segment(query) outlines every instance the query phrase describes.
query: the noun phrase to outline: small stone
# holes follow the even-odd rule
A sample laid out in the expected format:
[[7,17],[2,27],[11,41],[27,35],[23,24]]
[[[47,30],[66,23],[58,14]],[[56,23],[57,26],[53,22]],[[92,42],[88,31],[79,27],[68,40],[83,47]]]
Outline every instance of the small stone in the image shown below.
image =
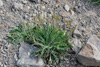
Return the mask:
[[64,5],[64,9],[67,11],[71,10],[69,9],[71,8],[67,5]]
[[29,6],[27,6],[28,11],[31,7]]
[[0,42],[2,42],[2,39],[0,37]]
[[5,28],[7,28],[7,25],[4,25]]
[[53,15],[53,11],[50,9],[48,9],[47,13],[51,14],[52,15]]
[[72,44],[73,48],[72,49],[76,52],[78,52],[82,46],[82,44],[80,40],[76,38],[73,38],[74,44]]
[[0,24],[0,28],[3,28],[2,24],[1,26]]
[[7,67],[7,65],[4,65],[4,67]]
[[36,3],[40,2],[40,0],[30,0],[31,2],[35,2]]
[[4,5],[3,4],[2,0],[0,0],[0,7]]
[[39,12],[35,9],[33,12],[34,14],[38,14]]
[[47,17],[47,13],[46,12],[42,12],[41,17],[41,19],[43,19]]
[[56,6],[56,9],[60,8],[60,5],[58,3]]
[[25,14],[26,15],[22,17],[25,19],[29,18],[27,17],[29,16]]
[[0,66],[2,64],[0,61]]
[[74,32],[74,36],[75,35],[79,38],[83,37],[82,36],[80,32],[76,29]]
[[60,11],[59,14],[60,15],[64,17],[70,16],[70,13],[65,11]]
[[21,1],[24,3],[22,4],[27,4],[27,1],[25,0]]
[[10,43],[6,46],[10,49],[12,46],[12,44]]
[[13,6],[16,10],[22,10],[23,8],[23,4],[19,3],[13,3],[12,7]]
[[48,13],[47,15],[49,18],[53,17],[51,16],[53,15]]
[[5,12],[1,10],[1,13],[4,14],[5,14]]
[[48,3],[50,1],[46,0],[42,0],[43,2]]
[[41,9],[44,10],[45,8],[45,6],[41,6]]
[[36,15],[34,12],[33,14],[34,18]]
[[66,60],[67,64],[71,63],[68,61],[67,61]]
[[73,10],[70,10],[71,15],[74,15],[75,14]]
[[11,0],[4,0],[8,2],[9,1]]
[[73,10],[78,13],[81,13],[80,8],[79,10],[78,6],[75,6]]
[[100,40],[100,31],[97,35]]
[[37,10],[40,10],[41,8],[40,4],[36,4],[35,7]]
[[56,3],[58,3],[58,0],[56,0]]
[[14,58],[16,62],[18,59],[17,55],[15,53]]

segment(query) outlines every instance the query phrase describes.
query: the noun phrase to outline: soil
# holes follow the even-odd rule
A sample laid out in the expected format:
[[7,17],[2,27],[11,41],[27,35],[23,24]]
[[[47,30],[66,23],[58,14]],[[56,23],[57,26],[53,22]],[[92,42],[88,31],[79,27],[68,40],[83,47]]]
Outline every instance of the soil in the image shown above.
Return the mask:
[[[77,28],[76,28],[81,34],[83,39],[86,36],[87,39],[92,35],[94,34],[98,36],[100,39],[100,4],[93,4],[92,2],[88,2],[88,0],[58,0],[58,2],[56,3],[57,0],[56,1],[54,0],[48,0],[48,2],[41,1],[38,3],[32,2],[29,0],[0,0],[3,2],[3,6],[0,6],[0,67],[17,67],[16,64],[16,62],[14,58],[15,54],[17,55],[18,53],[18,46],[15,46],[10,43],[7,42],[8,38],[5,36],[8,35],[11,29],[11,27],[15,27],[19,25],[19,23],[24,22],[34,22],[33,20],[34,16],[39,14],[46,13],[46,15],[50,16],[51,14],[55,12],[59,14],[61,16],[62,16],[68,20],[72,20],[72,26],[77,25]],[[60,66],[62,67],[86,67],[75,60],[77,59],[70,58],[69,61],[70,62],[65,62],[65,63]],[[68,12],[64,9],[64,5],[67,5],[65,4],[69,5],[70,9]],[[57,9],[56,10],[57,5],[59,5],[61,6]],[[49,66],[50,67],[50,65],[47,65],[47,67]],[[39,7],[41,6],[42,8]],[[53,67],[52,65],[51,67]]]

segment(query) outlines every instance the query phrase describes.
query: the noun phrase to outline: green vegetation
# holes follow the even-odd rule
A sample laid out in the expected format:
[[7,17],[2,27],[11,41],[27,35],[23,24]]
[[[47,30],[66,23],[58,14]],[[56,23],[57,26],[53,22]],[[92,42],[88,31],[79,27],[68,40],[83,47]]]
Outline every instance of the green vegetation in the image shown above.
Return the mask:
[[54,63],[56,62],[57,63],[62,60],[60,60],[61,58],[61,56],[66,55],[68,54],[66,50],[70,48],[71,46],[69,42],[68,43],[69,38],[68,37],[68,33],[62,30],[58,29],[53,26],[49,26],[47,23],[46,27],[44,24],[43,29],[39,28],[36,28],[38,29],[34,31],[34,35],[35,41],[34,40],[35,44],[39,47],[39,50],[38,50],[32,54],[37,54],[39,58],[41,57],[45,60],[47,60],[44,62],[49,62],[50,61]]
[[[7,40],[15,45],[17,45],[22,41],[24,41],[30,44],[38,47],[39,49],[31,54],[34,55],[34,54],[38,56],[38,58],[40,58],[44,59],[44,62],[47,63],[54,63],[59,64],[64,56],[68,55],[68,50],[72,47],[70,43],[69,42],[70,36],[75,29],[76,27],[77,26],[70,28],[71,26],[71,22],[67,22],[66,26],[68,30],[69,31],[67,31],[63,29],[59,28],[60,24],[58,22],[57,25],[54,25],[54,23],[52,24],[51,22],[55,21],[53,20],[56,19],[57,23],[58,21],[60,18],[60,17],[56,15],[57,16],[52,16],[52,20],[50,23],[49,19],[46,20],[46,24],[42,23],[43,21],[44,23],[44,20],[40,18],[40,17],[39,15],[39,20],[35,20],[38,18],[34,18],[35,22],[34,24],[30,23],[29,25],[29,23],[25,24],[26,23],[19,24],[19,26],[15,28],[13,28],[8,36],[9,40]],[[65,19],[64,22],[66,23]],[[38,23],[39,22],[41,23]]]
[[90,1],[94,3],[100,3],[100,0],[87,0]]

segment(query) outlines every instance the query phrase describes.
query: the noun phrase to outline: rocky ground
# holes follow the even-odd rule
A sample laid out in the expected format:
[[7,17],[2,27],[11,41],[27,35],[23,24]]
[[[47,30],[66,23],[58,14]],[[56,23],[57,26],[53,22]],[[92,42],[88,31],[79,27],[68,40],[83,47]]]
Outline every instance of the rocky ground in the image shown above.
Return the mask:
[[[53,15],[51,14],[57,13],[64,18],[69,21],[70,20],[72,20],[72,26],[77,25],[77,27],[74,33],[74,35],[72,39],[76,42],[73,45],[75,48],[72,49],[76,52],[80,51],[79,50],[82,46],[83,45],[82,42],[85,38],[87,41],[90,40],[89,41],[89,45],[91,41],[95,41],[99,46],[100,38],[100,12],[100,5],[98,4],[96,5],[92,3],[87,1],[88,0],[0,0],[0,67],[19,67],[16,64],[17,57],[18,53],[18,50],[19,46],[14,46],[10,43],[7,42],[7,38],[6,35],[10,33],[9,32],[11,29],[11,27],[19,26],[17,25],[21,22],[34,22],[34,18],[37,15],[41,14],[41,18],[43,18],[45,14],[46,19],[47,18],[49,18]],[[69,58],[68,57],[64,58],[67,60],[65,62],[61,64],[61,67],[86,67],[86,66],[79,63],[83,61],[77,62],[78,61],[74,58],[72,58],[73,56]],[[95,40],[91,40],[88,39],[90,38],[90,37]],[[97,50],[97,53],[99,53],[100,51]],[[47,65],[47,67],[50,67],[50,65]],[[95,37],[93,37],[91,36],[95,35]],[[92,58],[96,58],[95,57],[92,56]],[[90,54],[87,56],[90,57]],[[97,58],[98,60],[99,58],[99,57]],[[82,55],[85,53],[81,54]],[[84,64],[86,64],[85,62]],[[51,67],[53,67],[52,65]]]

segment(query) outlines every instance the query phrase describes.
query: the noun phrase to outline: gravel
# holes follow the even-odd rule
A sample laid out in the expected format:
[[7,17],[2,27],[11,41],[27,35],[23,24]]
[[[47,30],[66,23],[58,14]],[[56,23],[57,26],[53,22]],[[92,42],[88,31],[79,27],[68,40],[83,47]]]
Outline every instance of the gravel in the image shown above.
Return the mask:
[[[77,25],[77,27],[74,35],[76,36],[72,38],[76,39],[74,40],[78,39],[78,41],[82,41],[77,37],[81,36],[81,39],[84,39],[85,35],[87,40],[91,35],[96,34],[99,38],[100,32],[100,9],[100,5],[96,5],[91,3],[86,0],[74,0],[76,1],[71,0],[65,1],[67,0],[58,0],[58,2],[57,2],[54,0],[0,0],[0,67],[17,67],[15,59],[14,60],[15,55],[18,55],[18,52],[19,46],[15,46],[10,43],[7,42],[8,39],[7,39],[6,35],[10,33],[11,27],[15,27],[18,26],[19,23],[24,22],[30,22],[34,23],[34,17],[39,14],[42,14],[41,18],[42,16],[42,19],[45,13],[46,18],[50,18],[52,14],[57,13],[59,13],[63,20],[63,18],[64,18],[69,21],[71,20],[72,22],[72,26]],[[71,61],[70,62],[71,58],[69,58],[69,61],[65,61],[65,63],[60,65],[63,67],[68,67],[67,64],[70,63],[69,66],[72,67],[86,67],[75,60]],[[60,24],[64,25],[63,22],[59,21],[61,22]],[[50,67],[50,65],[46,65],[49,67]],[[66,59],[69,57],[64,58]],[[58,6],[59,4],[59,8]]]

